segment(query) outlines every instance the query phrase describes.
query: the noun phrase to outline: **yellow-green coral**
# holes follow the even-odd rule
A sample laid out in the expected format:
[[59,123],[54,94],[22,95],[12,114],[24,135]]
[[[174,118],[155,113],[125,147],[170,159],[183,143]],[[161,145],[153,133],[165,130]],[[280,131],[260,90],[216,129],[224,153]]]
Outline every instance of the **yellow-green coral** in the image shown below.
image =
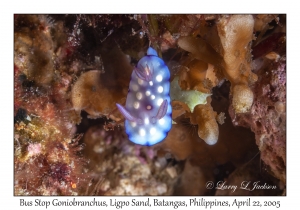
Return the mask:
[[183,102],[188,105],[189,109],[190,107],[191,112],[193,112],[195,106],[199,104],[206,104],[207,101],[206,100],[207,96],[209,96],[212,94],[203,93],[196,90],[182,90],[179,85],[178,82],[179,78],[177,77],[175,77],[171,83],[171,87],[170,94],[172,100],[175,100]]

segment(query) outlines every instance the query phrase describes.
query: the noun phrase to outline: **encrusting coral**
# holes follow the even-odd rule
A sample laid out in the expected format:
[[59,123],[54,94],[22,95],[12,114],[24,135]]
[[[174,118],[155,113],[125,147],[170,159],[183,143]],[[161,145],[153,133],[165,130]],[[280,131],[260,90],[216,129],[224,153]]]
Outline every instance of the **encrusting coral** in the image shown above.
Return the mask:
[[286,112],[285,107],[286,101],[285,84],[285,58],[281,58],[278,62],[274,61],[265,60],[268,64],[257,71],[257,75],[266,74],[253,88],[255,95],[254,103],[250,111],[251,114],[243,116],[242,115],[234,116],[234,112],[230,112],[231,116],[234,117],[234,121],[237,125],[241,125],[246,127],[250,127],[256,136],[256,142],[261,152],[261,159],[267,164],[274,175],[284,183],[286,182]]
[[[257,144],[261,154],[261,159],[268,165],[267,170],[281,181],[284,186],[286,182],[286,112],[285,108],[286,104],[286,51],[285,44],[286,42],[285,27],[278,27],[274,32],[268,35],[253,48],[253,53],[255,60],[253,60],[253,70],[258,76],[258,81],[251,87],[254,94],[254,102],[248,114],[244,115],[236,115],[231,108],[230,110],[230,114],[235,124],[251,128],[256,137],[256,144]],[[263,28],[269,29],[270,16],[266,16],[264,24],[266,25]],[[277,17],[271,16],[277,21]]]
[[[78,143],[81,137],[75,135],[76,130],[75,125],[77,116],[71,111],[66,111],[72,107],[68,100],[68,93],[71,82],[71,77],[63,72],[59,72],[55,73],[54,68],[53,49],[51,37],[49,33],[50,28],[45,33],[45,27],[50,27],[50,25],[44,25],[45,16],[29,16],[25,15],[16,17],[15,49],[15,79],[14,83],[15,91],[15,102],[14,106],[15,112],[15,139],[14,137],[15,147],[14,169],[15,175],[15,195],[78,195],[81,191],[88,180],[88,176],[82,177],[82,173],[86,162],[78,153],[82,148]],[[23,44],[25,38],[31,41],[31,44]],[[32,34],[30,32],[30,27],[33,27]],[[35,59],[39,59],[38,63]]]
[[175,77],[172,82],[171,85],[171,90],[170,95],[173,101],[180,101],[186,104],[191,112],[193,112],[196,105],[200,104],[204,104],[206,103],[206,99],[210,94],[203,93],[199,91],[195,90],[182,90],[179,85],[179,78],[177,77]]
[[251,89],[246,85],[236,85],[233,87],[232,96],[233,94],[232,100],[232,104],[236,113],[244,113],[248,112],[253,103],[253,101],[254,95]]
[[206,143],[210,145],[214,145],[217,141],[219,136],[219,130],[218,125],[216,121],[216,112],[213,111],[213,109],[210,104],[211,100],[209,97],[207,104],[200,104],[196,106],[194,111],[190,119],[192,124],[198,125],[198,136],[203,139]]
[[96,181],[100,180],[96,190],[88,190],[90,194],[101,195],[169,195],[173,193],[173,185],[177,180],[177,175],[174,176],[170,171],[179,170],[172,166],[168,165],[165,157],[156,157],[156,149],[144,147],[126,142],[126,137],[123,130],[106,131],[99,126],[89,128],[84,137],[84,142],[86,145],[86,149],[85,156],[89,158],[91,161],[89,165],[93,172],[93,177]]
[[232,85],[233,105],[236,113],[244,113],[250,110],[253,101],[253,94],[251,90],[248,86],[253,84],[257,80],[257,76],[251,71],[251,42],[253,38],[254,20],[253,15],[233,15],[228,17],[225,16],[220,19],[217,25],[218,31],[223,48],[224,70],[223,72],[226,78],[230,81]]
[[[262,190],[251,193],[251,195],[280,195],[285,193],[286,174],[286,49],[285,15],[102,15],[22,15],[16,14],[14,22],[14,98],[14,145],[15,195],[246,195],[244,191],[231,192],[205,188],[205,183],[223,181],[238,185],[242,179],[259,180],[278,186],[274,191]],[[149,46],[152,46],[170,69],[172,116],[173,121],[172,128],[162,142],[150,147],[136,146],[128,140],[122,125],[122,116],[117,110],[115,103],[124,105],[132,72],[138,61],[144,56]],[[261,173],[253,173],[254,168]]]
[[[106,71],[110,72],[110,74],[96,70],[90,70],[82,74],[75,83],[72,88],[72,92],[71,97],[73,106],[76,111],[80,111],[83,110],[89,113],[90,117],[94,117],[109,116],[115,120],[119,119],[120,120],[118,112],[113,112],[116,102],[121,103],[125,103],[125,98],[127,91],[127,81],[130,77],[130,74],[132,70],[132,66],[130,65],[130,61],[124,53],[115,45],[109,52],[105,52],[112,46],[107,44],[103,48],[103,53],[101,53],[103,61],[103,67]],[[122,75],[118,74],[122,71]]]
[[42,85],[48,85],[53,80],[54,74],[54,63],[52,58],[54,51],[54,44],[52,40],[50,32],[51,26],[51,21],[44,16],[40,15],[34,16],[23,16],[17,18],[23,18],[23,25],[25,21],[25,23],[30,24],[31,22],[36,23],[24,28],[20,23],[16,28],[14,36],[15,43],[14,46],[15,53],[14,55],[15,65],[20,68],[22,68],[23,72],[28,79]]

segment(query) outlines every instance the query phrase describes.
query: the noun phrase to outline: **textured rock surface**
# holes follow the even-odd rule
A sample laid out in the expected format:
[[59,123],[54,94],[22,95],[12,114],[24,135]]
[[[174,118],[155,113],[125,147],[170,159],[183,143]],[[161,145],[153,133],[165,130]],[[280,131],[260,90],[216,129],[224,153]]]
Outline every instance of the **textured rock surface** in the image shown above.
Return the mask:
[[[167,161],[164,157],[160,158],[156,158],[156,150],[152,148],[144,147],[127,142],[126,137],[123,130],[106,132],[103,128],[97,126],[89,129],[84,136],[84,141],[86,145],[85,156],[91,160],[89,166],[93,174],[95,180],[100,180],[99,184],[95,190],[90,192],[90,194],[101,195],[171,195],[173,192],[173,184],[177,181],[176,168],[167,165]],[[173,174],[169,172],[173,170]]]
[[245,115],[235,115],[233,111],[230,112],[234,123],[241,126],[250,127],[255,134],[256,142],[261,152],[261,158],[268,166],[273,175],[285,183],[286,181],[286,113],[285,109],[286,101],[286,67],[285,58],[283,57],[278,62],[266,60],[266,65],[257,71],[260,79],[253,87],[254,95],[254,102],[249,114]]

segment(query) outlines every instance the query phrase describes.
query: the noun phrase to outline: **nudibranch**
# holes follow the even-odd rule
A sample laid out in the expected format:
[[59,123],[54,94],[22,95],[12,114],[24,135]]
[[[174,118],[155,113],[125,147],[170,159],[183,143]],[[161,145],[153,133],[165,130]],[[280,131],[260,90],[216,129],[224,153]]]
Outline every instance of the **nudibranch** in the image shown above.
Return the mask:
[[166,137],[172,125],[172,110],[170,96],[170,71],[161,58],[159,58],[157,53],[153,48],[149,47],[147,51],[147,55],[140,59],[137,65],[134,69],[132,73],[127,97],[125,107],[119,104],[116,104],[119,110],[125,118],[125,130],[128,136],[129,140],[137,144],[149,146],[159,143]]

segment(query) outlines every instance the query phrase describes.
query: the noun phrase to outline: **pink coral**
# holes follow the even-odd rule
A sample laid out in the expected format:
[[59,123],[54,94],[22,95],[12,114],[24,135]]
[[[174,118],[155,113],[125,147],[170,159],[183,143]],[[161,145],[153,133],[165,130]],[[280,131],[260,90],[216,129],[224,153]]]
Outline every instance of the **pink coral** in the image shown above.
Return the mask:
[[41,151],[41,144],[39,143],[35,143],[37,144],[29,144],[27,148],[28,152],[28,155],[31,156],[38,155]]
[[246,127],[250,127],[255,134],[256,138],[256,142],[261,152],[261,159],[267,164],[274,175],[276,177],[285,183],[286,179],[286,119],[285,108],[278,113],[278,102],[283,106],[286,102],[286,79],[285,58],[281,58],[278,62],[271,61],[266,60],[267,65],[258,70],[259,80],[257,84],[253,87],[253,90],[255,95],[254,102],[249,114],[245,115],[236,115],[231,111],[230,113],[233,120],[237,125],[241,125]]

